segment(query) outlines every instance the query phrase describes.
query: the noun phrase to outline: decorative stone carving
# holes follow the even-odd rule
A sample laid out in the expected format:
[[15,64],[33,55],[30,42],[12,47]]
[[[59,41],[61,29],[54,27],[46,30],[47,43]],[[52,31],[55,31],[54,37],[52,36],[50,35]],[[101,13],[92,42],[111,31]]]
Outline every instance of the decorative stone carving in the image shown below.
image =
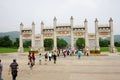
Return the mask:
[[[38,42],[40,46],[39,48],[41,48],[40,50],[44,51],[44,39],[47,38],[53,38],[54,42],[54,50],[58,49],[57,48],[57,39],[56,41],[57,36],[70,36],[71,42],[71,49],[74,49],[75,45],[74,47],[75,39],[82,37],[85,38],[85,50],[90,50],[90,47],[92,46],[91,50],[92,49],[100,50],[99,41],[99,37],[105,36],[108,35],[110,36],[110,42],[111,40],[110,49],[111,52],[116,52],[114,51],[115,49],[114,44],[113,29],[113,22],[112,18],[110,18],[109,23],[110,24],[104,25],[100,25],[98,24],[98,20],[96,17],[95,22],[95,32],[97,32],[93,35],[89,35],[88,31],[88,27],[87,23],[88,23],[87,19],[84,20],[84,25],[80,26],[82,25],[75,26],[73,23],[73,16],[71,16],[70,19],[70,23],[68,24],[57,24],[57,19],[58,18],[54,17],[53,22],[53,27],[46,28],[46,26],[44,26],[44,22],[42,20],[41,23],[41,29],[40,42]],[[28,36],[27,37],[31,36],[32,40],[32,48],[34,48],[36,43],[35,44],[35,37],[37,40],[39,39],[34,36],[36,36],[35,33],[35,24],[36,23],[32,22],[32,28],[23,28],[23,23],[20,23],[20,43],[19,50],[17,51],[22,52],[23,52],[23,42],[22,40],[24,36]],[[90,41],[91,40],[94,44],[95,42],[95,45],[89,45]]]

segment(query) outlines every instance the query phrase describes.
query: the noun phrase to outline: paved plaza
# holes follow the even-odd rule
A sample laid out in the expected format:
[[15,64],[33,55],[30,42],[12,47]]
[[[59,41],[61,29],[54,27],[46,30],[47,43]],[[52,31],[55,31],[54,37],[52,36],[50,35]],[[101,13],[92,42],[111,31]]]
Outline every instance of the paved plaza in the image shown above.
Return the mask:
[[40,64],[39,66],[38,61],[38,56],[36,56],[36,63],[32,70],[31,71],[28,65],[27,66],[28,59],[27,57],[28,53],[22,53],[24,54],[17,53],[14,53],[10,54],[6,54],[0,55],[0,59],[2,60],[3,68],[3,75],[2,75],[4,80],[12,80],[11,77],[11,75],[8,75],[8,71],[9,65],[12,61],[15,57],[16,58],[18,63],[19,63],[19,70],[17,78],[17,80],[120,80],[120,54],[106,53],[110,55],[106,56],[82,56],[81,59],[78,60],[77,56],[68,56],[65,58],[62,56],[58,57],[57,60],[57,64],[54,64],[53,61],[48,61],[46,66],[44,63],[44,59],[41,66]]

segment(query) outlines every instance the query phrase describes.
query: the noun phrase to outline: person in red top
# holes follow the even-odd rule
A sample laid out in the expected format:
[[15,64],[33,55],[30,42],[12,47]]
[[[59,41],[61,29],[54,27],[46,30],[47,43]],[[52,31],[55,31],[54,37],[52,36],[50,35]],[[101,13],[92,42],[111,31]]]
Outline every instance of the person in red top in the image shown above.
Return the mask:
[[1,58],[0,60],[0,80],[4,80],[2,78],[2,71],[3,67],[1,63]]
[[66,50],[63,51],[64,59],[66,56]]
[[35,63],[35,54],[33,52],[32,54],[33,66]]

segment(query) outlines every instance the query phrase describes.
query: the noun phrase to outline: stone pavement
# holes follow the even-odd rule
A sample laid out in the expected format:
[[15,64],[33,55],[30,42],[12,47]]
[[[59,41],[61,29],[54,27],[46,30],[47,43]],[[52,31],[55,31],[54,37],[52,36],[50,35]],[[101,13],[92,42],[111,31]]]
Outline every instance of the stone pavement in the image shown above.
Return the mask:
[[36,65],[34,66],[32,72],[30,69],[28,65],[27,64],[28,60],[27,59],[27,55],[25,54],[21,55],[17,53],[12,54],[0,55],[0,59],[2,60],[3,68],[3,79],[6,80],[12,80],[11,77],[11,75],[8,75],[8,71],[9,65],[12,61],[15,57],[16,58],[18,63],[19,63],[19,70],[17,80],[120,80],[120,55],[118,54],[110,54],[109,52],[109,56],[82,56],[80,60],[78,60],[77,56],[68,56],[65,58],[62,56],[58,57],[57,60],[57,64],[53,64],[53,61],[48,61],[46,66],[44,63],[44,59],[41,66],[40,64],[39,66],[38,61],[38,56],[36,56]]

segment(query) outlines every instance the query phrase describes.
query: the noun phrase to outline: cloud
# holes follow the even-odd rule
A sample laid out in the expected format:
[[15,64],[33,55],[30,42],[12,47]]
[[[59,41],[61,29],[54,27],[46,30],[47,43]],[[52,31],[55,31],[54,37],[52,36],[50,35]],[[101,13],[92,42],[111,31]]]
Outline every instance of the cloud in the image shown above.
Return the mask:
[[0,29],[2,31],[6,31],[6,28],[10,28],[7,30],[11,30],[11,31],[15,30],[19,30],[19,23],[22,22],[29,27],[30,26],[31,26],[32,21],[35,21],[36,25],[37,32],[39,32],[40,22],[40,21],[44,21],[45,23],[45,25],[53,25],[53,17],[56,16],[58,20],[58,23],[69,23],[70,16],[73,16],[74,18],[74,23],[77,24],[82,24],[85,18],[87,18],[89,23],[88,24],[90,30],[92,29],[93,31],[92,27],[94,27],[94,19],[97,17],[101,24],[102,23],[108,23],[108,21],[109,17],[113,17],[114,22],[115,20],[114,26],[115,24],[115,33],[119,33],[118,29],[120,24],[119,22],[120,22],[119,16],[120,12],[119,10],[120,4],[119,6],[120,0],[1,0],[0,4],[0,8],[1,12],[0,19],[1,22],[0,27],[5,27]]
[[95,8],[96,6],[95,0],[68,0],[68,4],[73,7],[78,7],[79,5],[79,8]]

